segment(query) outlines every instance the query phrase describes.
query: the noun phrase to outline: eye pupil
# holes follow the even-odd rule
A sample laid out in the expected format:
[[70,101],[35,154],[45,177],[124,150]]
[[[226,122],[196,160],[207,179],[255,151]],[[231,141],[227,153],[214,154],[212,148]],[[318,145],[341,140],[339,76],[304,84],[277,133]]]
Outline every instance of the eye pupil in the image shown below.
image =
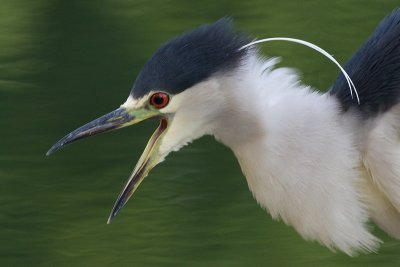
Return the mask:
[[163,101],[164,103],[164,98],[158,95],[156,95],[153,100],[153,102],[157,105],[162,105]]
[[168,104],[169,100],[169,96],[165,93],[160,92],[152,95],[150,99],[150,104],[159,109],[164,107]]

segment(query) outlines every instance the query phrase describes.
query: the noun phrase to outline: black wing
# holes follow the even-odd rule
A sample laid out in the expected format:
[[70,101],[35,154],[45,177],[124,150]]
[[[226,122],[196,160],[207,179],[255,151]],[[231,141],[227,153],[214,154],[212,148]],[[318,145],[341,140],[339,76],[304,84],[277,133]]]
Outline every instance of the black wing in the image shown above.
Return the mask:
[[352,79],[358,92],[360,100],[360,104],[358,104],[356,97],[352,98],[346,80],[342,74],[339,75],[329,93],[336,96],[339,100],[344,111],[351,109],[355,109],[360,110],[364,117],[371,117],[388,110],[399,102],[400,98],[400,8],[395,10],[381,21],[375,31],[346,64],[344,68]]

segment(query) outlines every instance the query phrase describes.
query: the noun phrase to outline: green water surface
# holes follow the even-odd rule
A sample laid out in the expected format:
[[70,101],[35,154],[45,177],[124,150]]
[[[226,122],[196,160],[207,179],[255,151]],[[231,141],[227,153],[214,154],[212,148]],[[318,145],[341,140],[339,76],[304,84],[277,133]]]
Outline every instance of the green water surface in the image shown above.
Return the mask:
[[[373,232],[385,241],[378,253],[351,258],[341,253],[334,253],[314,243],[306,242],[291,228],[273,220],[253,199],[238,165],[231,151],[210,137],[204,137],[178,152],[171,154],[165,162],[155,168],[113,223],[107,226],[106,220],[117,196],[158,122],[147,122],[122,130],[88,139],[66,148],[50,157],[45,157],[46,150],[62,136],[80,125],[114,109],[124,102],[141,67],[157,48],[171,37],[201,24],[212,22],[226,15],[234,16],[236,27],[256,37],[286,36],[305,39],[320,45],[344,63],[368,36],[380,20],[399,4],[398,0],[277,1],[246,0],[210,1],[78,0],[63,1],[59,0],[0,0],[0,266],[364,266],[400,266],[400,241],[393,240],[374,227]],[[284,65],[299,68],[303,81],[323,90],[333,82],[338,72],[335,66],[316,53],[294,44],[270,43],[263,46],[264,55],[283,56]]]

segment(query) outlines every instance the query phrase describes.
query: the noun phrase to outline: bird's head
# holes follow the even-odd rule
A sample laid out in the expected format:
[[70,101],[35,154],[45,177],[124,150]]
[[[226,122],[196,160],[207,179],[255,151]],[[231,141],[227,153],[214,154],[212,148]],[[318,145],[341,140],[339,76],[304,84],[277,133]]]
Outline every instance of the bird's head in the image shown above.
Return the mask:
[[173,39],[159,48],[143,68],[137,78],[126,102],[117,109],[79,128],[67,135],[55,144],[46,154],[50,154],[64,146],[80,139],[100,133],[122,128],[152,118],[158,118],[160,122],[159,126],[151,137],[145,149],[127,183],[117,200],[109,218],[109,222],[115,217],[153,167],[162,161],[172,151],[176,151],[190,141],[206,134],[211,134],[218,117],[224,116],[223,111],[227,96],[221,90],[220,77],[226,76],[239,66],[248,50],[240,49],[250,41],[245,35],[234,32],[229,19],[221,19],[213,24],[203,26],[183,35]]

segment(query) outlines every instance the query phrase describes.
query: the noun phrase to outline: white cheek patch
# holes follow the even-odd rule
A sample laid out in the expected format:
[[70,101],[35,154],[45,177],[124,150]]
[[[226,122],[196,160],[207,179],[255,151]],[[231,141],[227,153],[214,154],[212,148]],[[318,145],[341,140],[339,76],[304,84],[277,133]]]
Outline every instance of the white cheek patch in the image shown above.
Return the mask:
[[167,105],[163,108],[159,110],[162,113],[172,113],[176,112],[176,111],[181,104],[182,100],[182,94],[184,93],[181,93],[181,94],[173,96],[174,95],[169,95],[169,101],[168,105]]
[[200,98],[204,100],[206,96],[212,97],[216,97],[215,94],[217,92],[220,85],[216,79],[210,79],[199,83],[189,88],[178,94],[174,95],[170,95],[170,101],[168,105],[160,110],[160,112],[165,113],[175,113],[180,107],[185,106],[187,107],[184,102],[189,103],[193,103],[193,105],[198,105],[198,99]]

